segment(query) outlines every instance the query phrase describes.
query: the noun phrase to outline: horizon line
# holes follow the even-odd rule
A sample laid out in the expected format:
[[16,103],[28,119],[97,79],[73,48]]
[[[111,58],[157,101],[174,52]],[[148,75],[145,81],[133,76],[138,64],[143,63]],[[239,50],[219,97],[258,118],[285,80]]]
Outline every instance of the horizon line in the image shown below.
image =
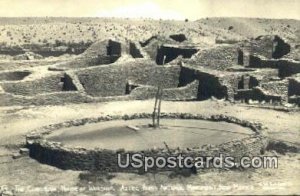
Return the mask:
[[251,19],[262,19],[281,20],[300,20],[300,19],[296,18],[277,18],[259,17],[254,17],[248,16],[250,17],[238,16],[216,16],[200,17],[197,19],[191,20],[193,19],[186,18],[179,20],[181,19],[175,19],[169,18],[171,19],[165,18],[160,18],[142,17],[121,17],[115,16],[117,17],[97,16],[0,16],[0,18],[90,18],[109,19],[143,19],[159,21],[161,20],[166,21],[170,20],[175,21],[184,21],[187,19],[190,21],[195,21],[203,19],[207,19],[226,18],[232,18]]

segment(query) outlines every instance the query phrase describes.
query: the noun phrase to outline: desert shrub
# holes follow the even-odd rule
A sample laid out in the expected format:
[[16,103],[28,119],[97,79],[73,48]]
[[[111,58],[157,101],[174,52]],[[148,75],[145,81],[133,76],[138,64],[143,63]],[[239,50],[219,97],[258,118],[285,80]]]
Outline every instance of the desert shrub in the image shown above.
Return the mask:
[[8,32],[6,33],[9,38],[11,35],[12,35],[10,31],[6,31]]
[[64,41],[58,40],[56,38],[55,42],[55,46],[59,47],[60,46],[65,45]]
[[43,39],[43,43],[46,44],[48,43],[48,40],[47,39]]

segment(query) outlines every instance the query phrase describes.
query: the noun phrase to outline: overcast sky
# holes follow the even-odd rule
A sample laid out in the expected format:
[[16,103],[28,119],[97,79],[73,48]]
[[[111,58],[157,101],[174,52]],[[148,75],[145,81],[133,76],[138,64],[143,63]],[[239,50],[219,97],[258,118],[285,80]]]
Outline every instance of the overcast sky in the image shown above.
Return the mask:
[[124,17],[137,18],[141,17],[159,19],[179,19],[181,20],[187,18],[191,20],[207,17],[249,17],[272,18],[287,18],[300,19],[300,0],[0,0],[0,16],[5,17],[39,16],[55,16],[78,17]]

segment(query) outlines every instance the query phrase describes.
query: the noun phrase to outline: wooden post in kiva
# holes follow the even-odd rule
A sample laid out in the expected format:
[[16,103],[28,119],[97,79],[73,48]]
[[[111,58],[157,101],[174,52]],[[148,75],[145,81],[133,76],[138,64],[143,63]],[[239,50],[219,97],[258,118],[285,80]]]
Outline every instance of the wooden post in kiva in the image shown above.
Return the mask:
[[158,91],[159,93],[158,89],[156,93],[155,100],[154,109],[152,115],[152,127],[155,127],[156,123],[155,125],[156,113],[157,104],[158,96]]
[[155,100],[154,108],[152,116],[152,125],[154,128],[159,127],[160,123],[160,118],[161,104],[163,91],[161,87],[159,86],[156,93]]
[[[161,103],[162,99],[163,91],[162,87],[159,84],[157,90],[156,94],[155,99],[154,109],[152,117],[152,127],[157,128],[155,127],[159,127],[160,123],[160,119]],[[165,63],[166,57],[164,54],[163,59],[163,63],[162,61],[163,66]]]
[[161,88],[158,89],[159,93],[158,107],[157,122],[157,127],[161,126],[160,125],[160,119],[161,105],[162,97],[163,93],[163,89]]

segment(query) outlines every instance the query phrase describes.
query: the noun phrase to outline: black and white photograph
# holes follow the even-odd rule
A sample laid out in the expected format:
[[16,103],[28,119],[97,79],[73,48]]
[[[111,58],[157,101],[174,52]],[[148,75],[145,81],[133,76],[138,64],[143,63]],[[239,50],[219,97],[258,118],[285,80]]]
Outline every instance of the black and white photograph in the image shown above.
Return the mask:
[[0,0],[0,196],[80,196],[125,195],[300,195],[300,0],[79,0]]

